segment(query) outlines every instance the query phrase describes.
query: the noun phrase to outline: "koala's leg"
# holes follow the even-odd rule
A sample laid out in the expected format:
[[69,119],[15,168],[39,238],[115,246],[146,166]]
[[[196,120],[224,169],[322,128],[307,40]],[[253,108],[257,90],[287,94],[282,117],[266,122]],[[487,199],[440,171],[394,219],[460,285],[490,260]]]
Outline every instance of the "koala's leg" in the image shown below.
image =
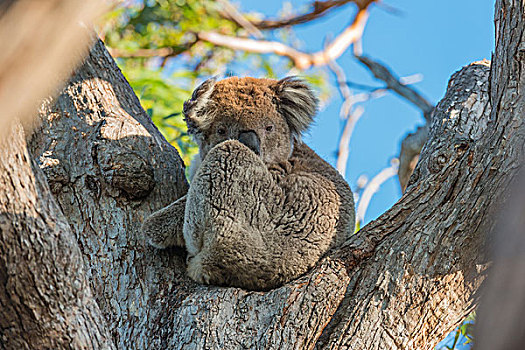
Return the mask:
[[186,202],[186,195],[166,207],[150,215],[144,222],[142,226],[142,230],[149,244],[157,248],[162,249],[173,246],[184,247],[183,227]]
[[280,257],[278,253],[270,249],[264,239],[265,235],[250,227],[244,227],[234,220],[223,218],[223,225],[204,233],[213,239],[211,244],[205,244],[198,254],[188,259],[187,271],[190,278],[202,284],[208,284],[240,287],[251,290],[267,290],[279,284],[280,275],[276,271],[272,253]]
[[188,273],[191,278],[202,283],[236,286],[251,289],[266,289],[271,287],[279,273],[276,266],[276,261],[282,258],[277,248],[272,245],[272,234],[273,230],[272,217],[273,207],[278,206],[279,188],[273,183],[273,179],[266,166],[258,156],[246,146],[235,140],[229,140],[218,145],[209,152],[194,177],[188,195],[184,227],[184,236],[188,253]]

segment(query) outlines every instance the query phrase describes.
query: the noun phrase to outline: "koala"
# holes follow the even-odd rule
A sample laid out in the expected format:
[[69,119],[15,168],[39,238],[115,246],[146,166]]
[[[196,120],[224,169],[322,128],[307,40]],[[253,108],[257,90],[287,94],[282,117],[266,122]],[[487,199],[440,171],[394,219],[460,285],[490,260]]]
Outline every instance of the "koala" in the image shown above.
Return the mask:
[[143,224],[143,230],[149,243],[158,249],[173,246],[185,247],[188,253],[187,274],[195,281],[205,284],[240,287],[249,290],[266,290],[278,287],[308,271],[329,250],[343,243],[354,232],[355,218],[353,195],[349,186],[336,170],[301,141],[301,136],[309,127],[317,111],[318,101],[309,86],[299,78],[289,77],[280,80],[232,77],[219,81],[211,79],[201,84],[184,104],[183,112],[189,131],[200,148],[188,194],[148,217]]

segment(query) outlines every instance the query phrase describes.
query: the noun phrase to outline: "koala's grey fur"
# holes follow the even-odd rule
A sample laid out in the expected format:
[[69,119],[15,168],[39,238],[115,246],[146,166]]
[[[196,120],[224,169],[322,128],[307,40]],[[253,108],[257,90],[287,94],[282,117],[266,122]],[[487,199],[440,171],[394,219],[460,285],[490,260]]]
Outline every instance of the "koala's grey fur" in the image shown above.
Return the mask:
[[354,231],[355,219],[353,196],[348,185],[338,172],[301,141],[301,135],[310,126],[317,109],[317,99],[305,83],[295,78],[276,80],[232,77],[218,82],[210,78],[195,90],[190,100],[184,104],[184,113],[188,128],[199,146],[200,164],[193,177],[188,194],[169,206],[155,213],[145,221],[143,228],[149,243],[156,247],[185,246],[188,252],[188,275],[200,283],[240,287],[252,290],[265,290],[279,286],[299,276],[312,267],[326,251],[339,245]]

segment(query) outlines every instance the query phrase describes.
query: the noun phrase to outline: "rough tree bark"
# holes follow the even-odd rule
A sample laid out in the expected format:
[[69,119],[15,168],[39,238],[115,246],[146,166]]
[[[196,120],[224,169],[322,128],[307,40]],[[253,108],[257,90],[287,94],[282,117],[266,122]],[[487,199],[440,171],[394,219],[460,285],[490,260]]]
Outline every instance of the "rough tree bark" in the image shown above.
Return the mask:
[[[525,342],[525,316],[523,312],[525,301],[525,276],[523,272],[525,267],[525,170],[523,159],[518,158],[522,167],[518,180],[512,188],[512,200],[508,202],[499,217],[500,221],[491,239],[495,240],[492,246],[491,258],[494,260],[489,273],[489,278],[484,288],[484,295],[476,323],[475,336],[476,341],[475,350],[505,349],[510,350],[522,349]],[[525,51],[523,15],[524,8],[519,6],[509,6],[506,2],[498,1],[495,17],[497,31],[496,36],[497,42],[491,81],[491,98],[495,106],[500,106],[499,113],[493,115],[498,118],[507,115],[516,118],[515,124],[523,123],[525,112],[524,94],[525,80]],[[525,145],[524,133],[519,133],[515,142],[523,148],[515,157],[523,157],[523,149]]]
[[100,40],[59,96],[43,104],[40,113],[43,125],[32,134],[31,150],[48,179],[50,187],[78,240],[98,304],[104,315],[118,348],[152,348],[150,338],[159,330],[158,325],[165,312],[162,300],[176,290],[184,277],[184,257],[172,251],[158,251],[146,246],[140,231],[141,223],[147,215],[185,194],[188,188],[181,159],[175,149],[162,137],[140,105],[137,98]]
[[87,349],[114,348],[112,341],[98,306],[93,298],[85,270],[80,250],[66,220],[53,198],[43,175],[30,159],[21,125],[16,123],[11,129],[8,139],[0,140],[0,222],[0,349]]
[[[476,303],[475,294],[484,277],[486,261],[484,254],[485,235],[492,228],[494,212],[504,199],[505,191],[522,158],[525,129],[523,122],[524,8],[523,1],[497,1],[498,36],[494,65],[479,61],[463,69],[451,78],[446,95],[433,112],[428,139],[404,196],[389,211],[364,228],[340,249],[328,255],[310,273],[282,287],[265,293],[197,285],[186,277],[184,271],[184,252],[175,250],[160,251],[146,246],[139,228],[144,217],[183,195],[187,188],[178,154],[160,135],[140,106],[135,96],[101,42],[96,43],[89,56],[57,98],[44,104],[41,110],[42,126],[32,136],[31,152],[46,175],[51,189],[78,242],[92,290],[116,346],[123,349],[180,348],[247,348],[302,349],[306,348],[401,349],[431,349],[471,311]],[[0,296],[6,283],[0,268]],[[4,167],[0,173],[14,176]],[[0,197],[1,205],[10,200]],[[37,233],[27,229],[29,237]],[[38,281],[28,281],[30,287]]]

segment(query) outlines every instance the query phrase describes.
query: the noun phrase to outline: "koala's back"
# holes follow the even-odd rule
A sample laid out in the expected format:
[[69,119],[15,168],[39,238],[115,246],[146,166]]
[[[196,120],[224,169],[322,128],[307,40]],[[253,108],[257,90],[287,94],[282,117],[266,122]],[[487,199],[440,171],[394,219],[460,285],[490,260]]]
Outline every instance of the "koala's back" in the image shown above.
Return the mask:
[[322,206],[331,207],[334,214],[337,218],[337,223],[335,228],[336,232],[335,238],[332,242],[332,246],[337,246],[343,243],[348,237],[354,233],[355,227],[355,211],[353,194],[348,184],[336,169],[318,155],[304,143],[299,143],[294,146],[294,151],[290,160],[293,165],[293,173],[312,174],[315,178],[321,179],[315,189],[329,191]]
[[275,178],[286,195],[283,205],[283,214],[274,218],[275,231],[271,234],[276,241],[274,249],[283,251],[278,263],[286,275],[297,277],[312,267],[327,251],[340,245],[354,232],[355,224],[355,216],[353,195],[347,183],[335,169],[321,158],[305,144],[299,143],[294,147],[294,151],[289,161],[289,170]]

